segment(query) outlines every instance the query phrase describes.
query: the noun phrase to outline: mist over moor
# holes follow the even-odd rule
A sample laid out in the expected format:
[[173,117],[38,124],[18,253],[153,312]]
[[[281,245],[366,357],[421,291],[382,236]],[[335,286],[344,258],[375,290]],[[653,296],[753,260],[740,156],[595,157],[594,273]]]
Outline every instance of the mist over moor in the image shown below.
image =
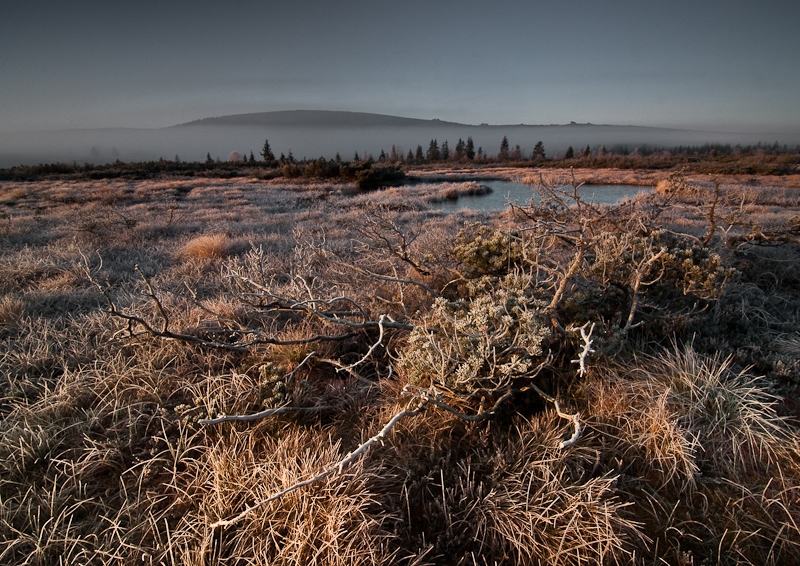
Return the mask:
[[425,149],[433,138],[442,144],[446,139],[452,149],[459,139],[473,138],[475,146],[491,156],[497,154],[503,136],[507,136],[511,149],[519,145],[524,157],[528,156],[536,142],[543,141],[548,158],[563,154],[570,145],[575,149],[624,146],[630,151],[642,147],[670,149],[681,146],[700,146],[706,144],[754,145],[759,144],[800,145],[800,133],[739,133],[629,126],[584,124],[550,125],[471,125],[435,120],[423,120],[354,112],[290,111],[238,115],[204,119],[169,127],[152,129],[75,129],[7,134],[0,138],[0,167],[58,162],[103,164],[117,161],[146,161],[178,158],[183,161],[202,161],[209,155],[214,159],[226,160],[232,151],[247,156],[251,151],[257,156],[266,138],[276,155],[292,153],[297,158],[333,158],[338,152],[345,161],[351,159],[355,153],[377,157],[382,150],[388,154],[393,145],[403,156],[420,145]]

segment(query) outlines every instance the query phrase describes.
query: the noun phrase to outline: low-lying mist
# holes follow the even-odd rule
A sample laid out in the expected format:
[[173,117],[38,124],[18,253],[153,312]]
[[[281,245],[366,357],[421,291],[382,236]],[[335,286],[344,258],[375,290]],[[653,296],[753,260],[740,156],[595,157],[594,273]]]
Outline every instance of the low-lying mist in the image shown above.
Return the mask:
[[452,151],[459,139],[473,138],[475,149],[482,148],[486,155],[497,155],[504,135],[508,140],[512,151],[518,144],[524,157],[529,156],[535,144],[542,140],[548,158],[564,153],[570,145],[577,152],[585,148],[625,146],[630,150],[640,147],[668,148],[709,144],[754,145],[758,143],[800,145],[800,134],[740,134],[642,127],[581,124],[538,126],[515,125],[497,126],[473,126],[434,121],[416,121],[411,125],[349,125],[315,126],[312,118],[297,125],[250,125],[238,123],[190,124],[157,129],[119,129],[67,130],[4,135],[0,140],[0,167],[58,162],[103,164],[117,161],[146,161],[178,158],[183,161],[202,161],[208,156],[225,161],[233,151],[247,156],[252,151],[257,158],[266,138],[277,156],[291,153],[297,158],[333,158],[337,152],[347,161],[357,152],[362,156],[370,154],[377,158],[383,149],[388,155],[393,145],[404,155],[420,146],[426,151],[431,140],[447,141]]

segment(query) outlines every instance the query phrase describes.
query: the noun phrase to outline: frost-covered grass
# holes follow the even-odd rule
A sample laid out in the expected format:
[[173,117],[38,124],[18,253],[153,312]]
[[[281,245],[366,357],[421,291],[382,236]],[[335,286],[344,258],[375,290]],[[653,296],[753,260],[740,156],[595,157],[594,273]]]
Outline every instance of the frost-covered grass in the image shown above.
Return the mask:
[[[717,232],[705,248],[709,203],[697,190],[667,203],[659,193],[600,210],[581,229],[574,210],[530,209],[494,215],[431,212],[426,204],[479,189],[479,181],[445,182],[345,195],[341,186],[302,186],[252,180],[157,179],[140,181],[0,183],[0,560],[2,564],[645,564],[661,563],[800,564],[800,465],[795,400],[800,382],[798,331],[800,327],[800,244],[791,240],[726,244],[725,234],[747,234],[751,221],[791,237],[799,202],[790,190],[726,184]],[[353,466],[259,508],[229,527],[211,527],[275,493],[328,469],[384,426],[409,401],[401,393],[407,384],[425,388],[467,415],[490,410],[502,391],[511,393],[489,418],[471,423],[435,406],[400,423]],[[155,336],[106,313],[108,305],[89,275],[124,312],[177,334],[225,344],[243,343],[252,329],[283,341],[237,351]],[[287,404],[312,410],[250,422],[201,425],[197,420],[224,414],[249,414]],[[354,323],[384,318],[416,329],[387,328],[378,348],[379,327],[342,329],[334,321],[307,316],[307,304]],[[577,443],[558,448],[574,430],[531,385],[545,389],[583,423]],[[583,348],[578,326],[597,323],[583,377],[574,362]],[[563,288],[560,284],[575,257],[576,228],[588,248]],[[624,328],[638,275],[640,299],[630,327]],[[304,342],[308,336],[338,334],[342,339]],[[297,299],[292,309],[276,307],[286,297]]]

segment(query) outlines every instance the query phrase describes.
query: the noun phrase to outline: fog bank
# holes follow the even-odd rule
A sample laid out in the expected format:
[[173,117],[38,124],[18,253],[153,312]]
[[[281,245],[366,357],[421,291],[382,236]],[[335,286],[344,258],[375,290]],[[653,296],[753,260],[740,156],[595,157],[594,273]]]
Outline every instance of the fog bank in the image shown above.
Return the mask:
[[356,151],[361,156],[372,154],[376,159],[383,149],[388,155],[393,144],[405,155],[420,145],[425,152],[432,138],[440,144],[446,139],[452,151],[458,141],[472,136],[476,150],[481,146],[487,155],[497,155],[503,136],[507,137],[512,150],[519,144],[524,156],[529,155],[537,141],[543,141],[547,157],[556,157],[570,146],[577,152],[586,148],[625,146],[630,150],[643,146],[665,148],[711,144],[752,145],[759,144],[800,145],[800,134],[783,134],[727,133],[645,127],[580,124],[558,125],[465,125],[433,120],[418,120],[351,113],[294,112],[290,113],[271,113],[209,119],[160,129],[123,129],[67,130],[5,135],[0,140],[0,167],[58,162],[103,164],[117,161],[144,161],[179,158],[184,161],[203,161],[208,154],[214,159],[224,160],[234,151],[247,155],[252,151],[258,160],[265,138],[269,141],[275,155],[293,153],[295,158],[333,158],[337,151],[344,160],[351,159]]

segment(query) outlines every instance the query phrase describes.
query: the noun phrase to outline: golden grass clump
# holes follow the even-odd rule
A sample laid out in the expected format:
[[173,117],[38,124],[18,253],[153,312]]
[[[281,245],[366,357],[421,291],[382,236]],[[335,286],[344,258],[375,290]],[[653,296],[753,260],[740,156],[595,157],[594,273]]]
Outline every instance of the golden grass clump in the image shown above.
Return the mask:
[[229,237],[225,234],[216,233],[218,234],[205,234],[194,238],[188,241],[181,249],[179,255],[185,259],[211,259],[222,258],[228,255],[231,250],[232,243]]
[[0,299],[0,328],[6,328],[16,326],[24,314],[25,308],[25,302],[15,296],[6,295]]
[[674,481],[684,486],[694,484],[699,472],[711,470],[716,474],[732,478],[759,477],[774,464],[781,462],[784,454],[794,448],[791,433],[776,411],[777,398],[770,394],[760,380],[745,371],[734,371],[731,358],[705,357],[689,346],[682,351],[667,351],[660,355],[641,359],[635,367],[613,370],[587,384],[590,409],[595,418],[612,425],[613,437],[626,445],[621,451],[647,468],[649,473],[658,472],[662,486]]
[[[637,359],[635,364],[608,368],[581,386],[592,427],[612,443],[606,444],[607,456],[628,476],[627,484],[651,492],[649,505],[660,510],[646,521],[659,524],[646,530],[655,539],[665,536],[662,542],[672,548],[693,548],[699,553],[715,555],[734,564],[768,564],[797,563],[800,559],[800,489],[797,484],[800,462],[796,433],[776,414],[777,400],[762,381],[745,371],[735,371],[731,358],[701,355],[690,346],[677,348]],[[684,509],[691,520],[680,521],[663,511]]]
[[[292,493],[253,512],[240,522],[217,533],[200,526],[238,514],[247,507],[272,495],[329,467],[343,456],[339,443],[321,431],[286,427],[280,435],[262,434],[258,429],[232,430],[203,452],[203,456],[190,462],[191,494],[200,502],[193,514],[185,516],[178,530],[199,538],[188,548],[201,548],[218,536],[216,549],[207,548],[226,562],[231,557],[246,556],[255,564],[287,565],[306,564],[338,565],[391,563],[394,554],[387,544],[393,537],[383,524],[392,518],[384,513],[375,513],[380,504],[371,485],[381,483],[379,469],[369,469],[361,461],[341,475]],[[186,555],[185,563],[194,562]]]
[[[624,510],[629,504],[616,496],[616,475],[610,474],[594,477],[575,472],[585,454],[557,451],[562,424],[552,411],[525,422],[509,433],[510,439],[504,449],[488,459],[491,468],[482,487],[475,484],[475,477],[466,467],[453,499],[469,510],[463,520],[474,524],[476,539],[489,541],[495,556],[510,555],[516,564],[627,564],[633,557],[631,549],[643,541],[639,526],[625,515]],[[467,508],[464,499],[467,492],[474,497]]]

